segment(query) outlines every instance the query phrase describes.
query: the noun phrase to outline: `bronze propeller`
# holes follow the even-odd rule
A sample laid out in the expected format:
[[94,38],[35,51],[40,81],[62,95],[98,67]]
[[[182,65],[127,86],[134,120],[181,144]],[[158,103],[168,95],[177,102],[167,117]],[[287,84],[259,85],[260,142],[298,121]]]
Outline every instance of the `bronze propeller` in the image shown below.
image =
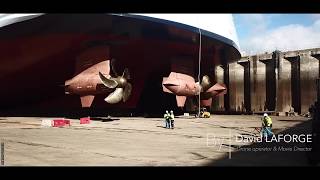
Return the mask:
[[105,101],[111,104],[119,103],[122,99],[124,103],[125,102],[128,100],[131,94],[132,90],[132,85],[128,81],[130,78],[129,70],[126,68],[125,68],[123,73],[120,77],[115,71],[114,66],[114,60],[111,61],[111,66],[113,71],[116,76],[117,77],[109,77],[109,78],[105,76],[100,72],[99,71],[99,76],[102,83],[107,87],[115,90],[105,98]]

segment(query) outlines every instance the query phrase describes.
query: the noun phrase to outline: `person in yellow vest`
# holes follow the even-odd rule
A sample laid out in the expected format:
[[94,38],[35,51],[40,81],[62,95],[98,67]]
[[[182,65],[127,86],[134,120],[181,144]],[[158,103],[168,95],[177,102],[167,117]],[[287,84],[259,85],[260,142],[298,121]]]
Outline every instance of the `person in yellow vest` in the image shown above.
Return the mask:
[[170,119],[171,117],[169,112],[168,111],[167,109],[164,115],[165,122],[166,126],[164,127],[169,128],[170,128]]
[[170,125],[171,129],[174,129],[174,115],[172,109],[170,112]]
[[273,135],[272,130],[272,121],[271,117],[269,117],[267,113],[264,113],[262,120],[262,133],[263,137],[269,137]]

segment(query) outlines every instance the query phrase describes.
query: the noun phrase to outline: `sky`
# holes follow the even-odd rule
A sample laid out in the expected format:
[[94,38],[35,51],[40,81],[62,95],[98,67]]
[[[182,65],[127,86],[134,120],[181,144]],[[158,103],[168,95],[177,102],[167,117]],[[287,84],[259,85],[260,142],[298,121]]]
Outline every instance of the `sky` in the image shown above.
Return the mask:
[[306,49],[313,48],[320,48],[320,14],[233,14],[234,21],[239,41],[241,54],[244,56],[248,55],[261,54],[267,52],[272,52],[275,50],[285,51]]

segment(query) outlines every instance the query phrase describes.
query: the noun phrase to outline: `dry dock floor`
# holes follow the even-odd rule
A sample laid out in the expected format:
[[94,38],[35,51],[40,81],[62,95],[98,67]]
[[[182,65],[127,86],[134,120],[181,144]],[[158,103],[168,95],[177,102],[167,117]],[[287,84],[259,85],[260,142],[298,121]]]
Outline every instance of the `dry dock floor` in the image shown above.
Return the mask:
[[[41,120],[48,117],[0,117],[0,141],[4,142],[4,166],[208,166],[232,166],[281,165],[289,166],[302,165],[307,165],[306,153],[304,150],[305,144],[295,144],[285,143],[277,152],[264,150],[264,145],[273,148],[274,144],[251,143],[242,141],[238,142],[240,137],[251,138],[258,134],[254,127],[261,127],[260,116],[254,115],[214,115],[210,118],[204,119],[177,117],[175,121],[175,129],[164,129],[164,122],[161,118],[123,117],[110,121],[95,120],[88,124],[80,124],[79,120],[71,119],[71,127],[41,127]],[[273,120],[273,128],[275,133],[310,133],[310,120],[302,116],[293,117],[285,117],[271,116]]]

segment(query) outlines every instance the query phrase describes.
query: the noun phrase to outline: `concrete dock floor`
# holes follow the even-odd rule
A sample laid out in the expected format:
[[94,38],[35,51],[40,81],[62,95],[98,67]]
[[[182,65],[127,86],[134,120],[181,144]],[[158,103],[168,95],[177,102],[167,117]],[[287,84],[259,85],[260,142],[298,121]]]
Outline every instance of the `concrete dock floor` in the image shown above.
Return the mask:
[[[41,120],[45,117],[0,117],[0,141],[4,142],[4,166],[208,166],[237,166],[284,165],[288,166],[307,165],[306,153],[301,149],[297,151],[284,149],[280,152],[263,152],[255,146],[260,143],[237,142],[235,138],[240,136],[253,137],[258,134],[254,127],[261,127],[260,116],[252,115],[214,115],[210,118],[202,119],[177,117],[175,121],[175,129],[164,129],[164,122],[161,118],[121,117],[112,121],[93,121],[89,124],[80,124],[78,120],[72,119],[70,127],[57,128],[53,127],[41,127]],[[273,120],[273,128],[275,133],[285,132],[290,133],[310,133],[310,121],[303,117],[283,117],[271,116]],[[256,147],[250,152],[243,152],[242,147]],[[293,144],[288,143],[284,146],[293,148]]]

